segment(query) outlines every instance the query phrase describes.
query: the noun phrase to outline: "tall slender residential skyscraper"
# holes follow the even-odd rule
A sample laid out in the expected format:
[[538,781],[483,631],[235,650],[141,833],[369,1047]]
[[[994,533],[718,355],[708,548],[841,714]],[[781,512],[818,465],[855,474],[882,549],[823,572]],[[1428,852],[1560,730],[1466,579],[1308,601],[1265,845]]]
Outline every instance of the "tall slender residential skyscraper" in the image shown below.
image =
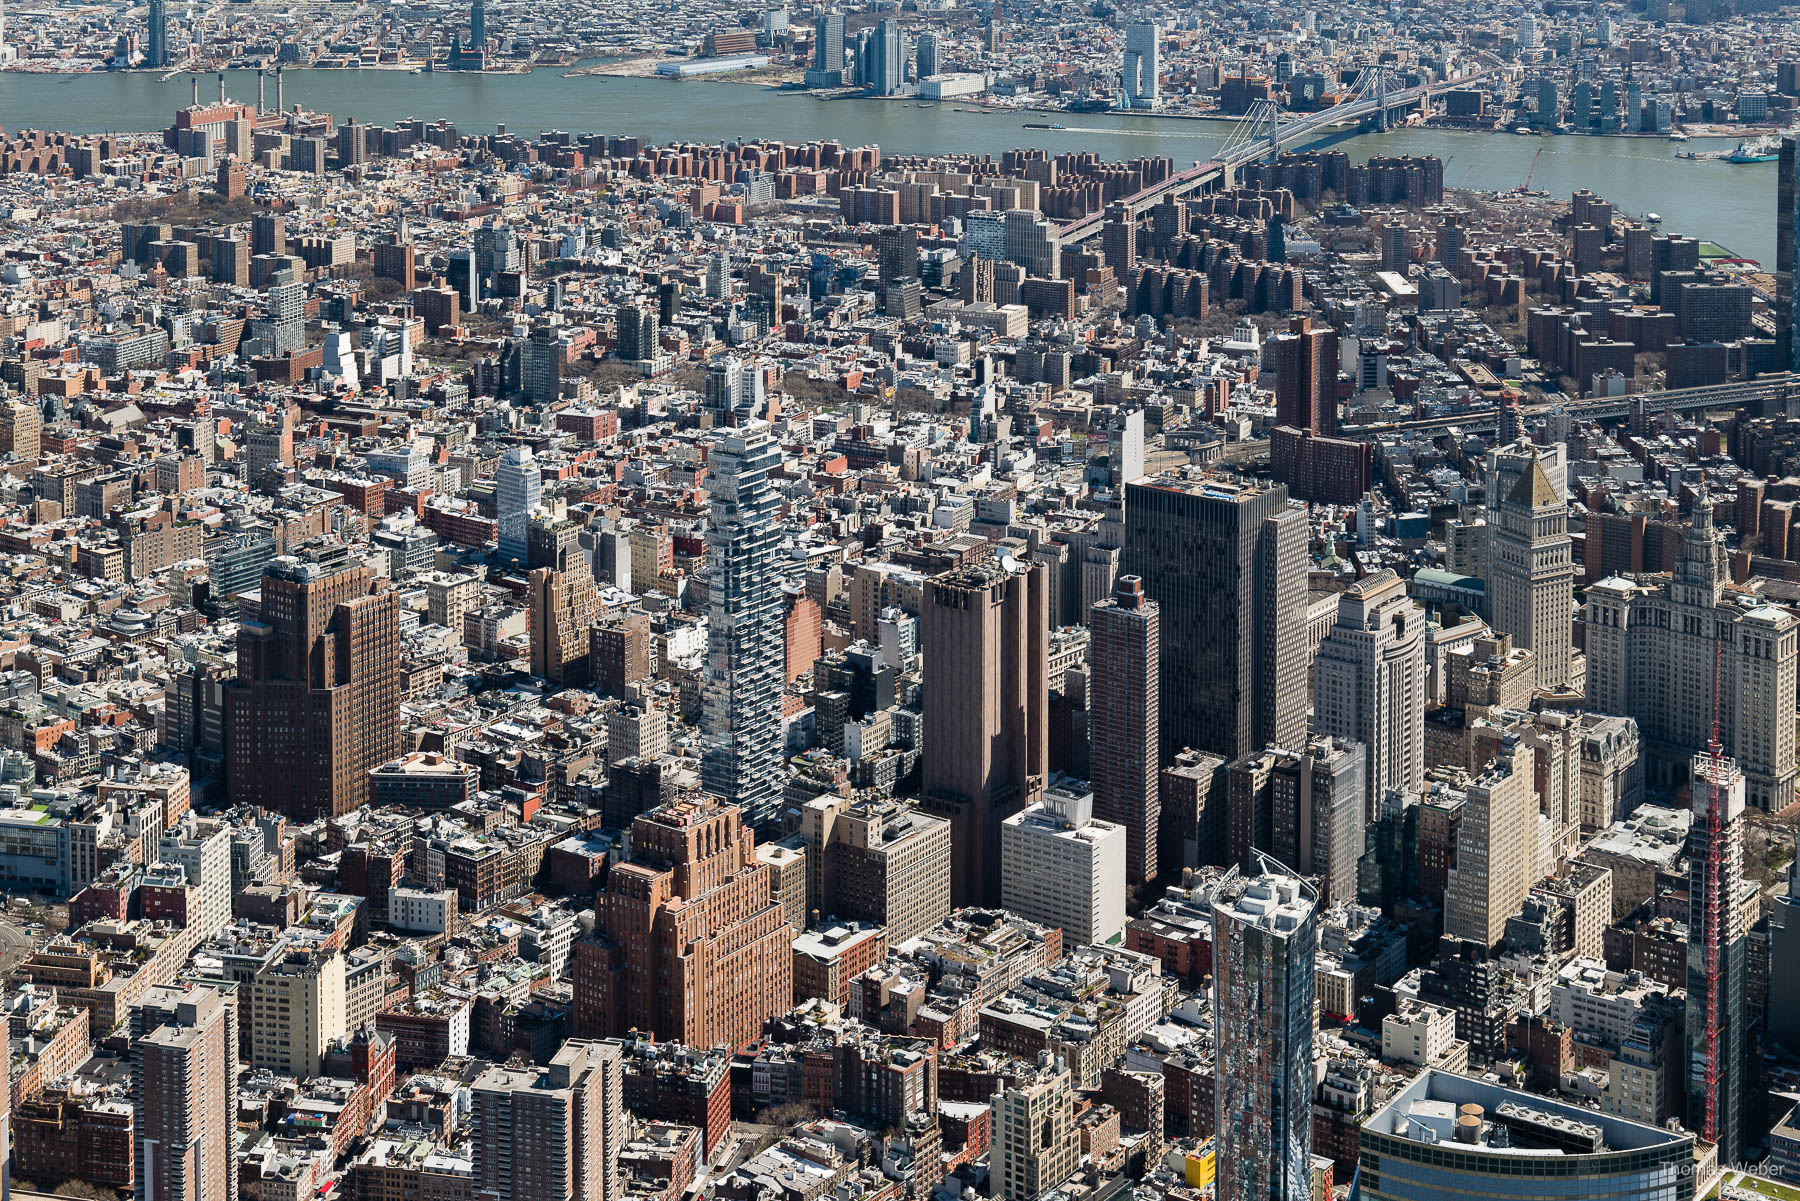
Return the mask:
[[239,1186],[234,1154],[238,1067],[237,1016],[233,997],[212,988],[194,985],[183,988],[151,988],[132,1013],[133,1086],[136,1128],[135,1198],[141,1201],[236,1201]]
[[527,561],[531,512],[541,503],[541,476],[530,447],[521,445],[508,449],[496,467],[495,492],[499,551],[502,560]]
[[1146,594],[1160,605],[1160,710],[1161,762],[1167,764],[1184,747],[1235,759],[1272,745],[1296,747],[1306,735],[1306,643],[1304,627],[1308,533],[1305,511],[1290,505],[1286,487],[1210,472],[1189,472],[1127,483],[1122,573],[1142,578]]
[[1048,776],[1048,588],[1045,568],[1002,559],[956,570],[927,581],[921,611],[921,643],[927,680],[923,723],[922,806],[952,822],[952,905],[997,905],[1001,899],[1000,822],[1041,798]]
[[618,1161],[626,1131],[620,1046],[607,1042],[569,1040],[544,1067],[490,1067],[477,1077],[471,1089],[474,1173],[477,1194],[499,1201],[614,1201],[623,1193]]
[[144,66],[154,68],[169,67],[167,0],[149,0],[146,32]]
[[[1490,614],[1495,630],[1512,635],[1516,646],[1534,652],[1537,688],[1563,688],[1571,684],[1573,589],[1575,571],[1567,528],[1567,502],[1534,453],[1525,469],[1493,509],[1488,557],[1488,587]],[[1489,485],[1496,488],[1504,476],[1496,470]]]
[[1306,883],[1265,858],[1263,875],[1230,881],[1214,900],[1214,1032],[1217,1043],[1215,1118],[1217,1165],[1215,1188],[1219,1201],[1308,1201],[1311,1197],[1313,1011],[1315,1002],[1316,900]]
[[702,708],[702,781],[706,790],[742,806],[745,818],[754,828],[765,828],[777,818],[786,776],[781,705],[784,681],[784,611],[777,560],[780,540],[779,501],[771,476],[781,463],[781,450],[768,424],[755,420],[725,436],[710,452],[711,526],[708,541],[709,598],[708,653]]
[[1776,287],[1775,306],[1779,353],[1790,371],[1800,369],[1800,334],[1794,322],[1796,290],[1800,290],[1800,271],[1795,270],[1795,252],[1800,243],[1800,134],[1789,132],[1783,135],[1780,146],[1776,222]]
[[815,21],[814,67],[822,71],[842,70],[844,63],[845,25],[843,12],[831,10],[819,15]]
[[351,559],[348,546],[331,544],[272,559],[264,569],[257,620],[242,622],[237,636],[238,676],[225,689],[226,748],[231,802],[261,806],[302,819],[343,814],[367,802],[369,770],[399,753],[400,645],[398,593],[388,588],[377,591],[373,570]]
[[1745,1144],[1744,1118],[1747,1003],[1747,918],[1742,861],[1742,820],[1746,794],[1745,779],[1732,759],[1701,752],[1692,759],[1692,821],[1686,849],[1689,866],[1689,917],[1686,967],[1687,999],[1686,1011],[1688,1128],[1717,1145],[1720,1163],[1740,1162]]
[[1127,832],[1127,880],[1134,885],[1154,879],[1158,870],[1157,852],[1160,811],[1159,791],[1160,613],[1157,604],[1145,595],[1141,578],[1125,575],[1117,581],[1113,598],[1095,604],[1090,613],[1090,663],[1092,670],[1089,699],[1094,816],[1124,826]]
[[1388,789],[1417,791],[1423,787],[1426,695],[1425,619],[1423,611],[1407,594],[1405,583],[1389,568],[1355,582],[1340,596],[1337,620],[1320,645],[1314,665],[1315,719],[1319,731],[1363,744],[1367,755],[1365,820],[1373,820]]

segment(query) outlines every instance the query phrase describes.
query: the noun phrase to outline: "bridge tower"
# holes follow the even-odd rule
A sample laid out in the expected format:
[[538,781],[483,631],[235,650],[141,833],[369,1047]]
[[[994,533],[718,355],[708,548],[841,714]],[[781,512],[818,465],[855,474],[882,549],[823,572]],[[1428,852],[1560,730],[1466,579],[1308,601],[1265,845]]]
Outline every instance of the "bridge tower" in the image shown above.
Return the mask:
[[1268,127],[1267,137],[1268,143],[1267,162],[1274,163],[1280,154],[1280,106],[1270,99],[1267,103],[1266,111]]
[[1385,133],[1389,128],[1389,117],[1387,105],[1387,80],[1388,74],[1386,68],[1378,65],[1376,69],[1377,123],[1377,131]]

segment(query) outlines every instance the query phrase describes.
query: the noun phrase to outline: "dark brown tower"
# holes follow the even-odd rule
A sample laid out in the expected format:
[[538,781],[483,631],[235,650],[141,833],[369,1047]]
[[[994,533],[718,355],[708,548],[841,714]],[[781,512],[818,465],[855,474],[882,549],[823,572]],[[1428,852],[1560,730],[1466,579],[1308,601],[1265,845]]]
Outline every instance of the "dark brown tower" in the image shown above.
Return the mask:
[[1045,567],[990,564],[951,572],[927,582],[921,616],[921,637],[927,680],[924,711],[923,806],[952,822],[952,902],[954,906],[997,905],[1000,892],[999,834],[1001,821],[1038,800],[1046,785],[1048,770],[1048,590]]
[[258,620],[243,622],[238,635],[238,678],[225,691],[227,769],[232,803],[258,805],[302,819],[342,814],[363,805],[369,794],[368,771],[399,753],[399,630],[397,593],[374,590],[374,572],[350,559],[347,546],[330,546],[270,561],[262,578]]
[[1153,880],[1158,870],[1157,840],[1159,816],[1160,609],[1145,595],[1142,579],[1129,575],[1118,578],[1113,597],[1093,605],[1090,618],[1092,679],[1090,687],[1094,816],[1124,826],[1127,832],[1126,873],[1131,885]]

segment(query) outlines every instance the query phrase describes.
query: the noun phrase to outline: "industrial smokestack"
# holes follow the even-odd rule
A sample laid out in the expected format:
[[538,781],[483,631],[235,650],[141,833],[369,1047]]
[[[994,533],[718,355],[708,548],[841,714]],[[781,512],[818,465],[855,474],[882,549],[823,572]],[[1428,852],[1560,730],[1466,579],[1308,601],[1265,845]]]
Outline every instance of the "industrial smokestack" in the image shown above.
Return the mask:
[[225,76],[223,72],[220,72],[217,77],[218,87],[218,101],[221,106],[226,102],[226,91]]
[[266,89],[266,70],[259,67],[258,74],[257,112],[259,116],[265,112]]
[[198,80],[197,75],[191,78],[191,90],[192,94],[191,98],[192,106],[198,108]]

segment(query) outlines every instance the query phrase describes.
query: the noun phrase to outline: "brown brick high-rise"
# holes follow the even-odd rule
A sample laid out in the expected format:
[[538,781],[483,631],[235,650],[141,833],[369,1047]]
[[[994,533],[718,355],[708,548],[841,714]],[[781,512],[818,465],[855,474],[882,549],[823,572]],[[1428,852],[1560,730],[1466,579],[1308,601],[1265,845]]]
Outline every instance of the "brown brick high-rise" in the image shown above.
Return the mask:
[[271,560],[262,579],[259,620],[243,622],[238,635],[238,679],[225,689],[226,748],[231,802],[259,806],[304,819],[342,814],[365,804],[369,791],[368,771],[399,754],[399,626],[397,593],[374,590],[374,572],[350,559],[347,547],[335,546]]
[[612,868],[607,889],[596,908],[595,935],[577,945],[574,971],[576,1036],[613,1038],[635,1029],[692,1047],[738,1046],[760,1035],[767,1020],[792,1006],[792,929],[769,887],[769,867],[757,860],[754,837],[737,808],[707,794],[694,792],[636,817],[632,826],[632,859]]
[[1336,332],[1329,328],[1313,328],[1310,317],[1294,317],[1289,332],[1275,336],[1276,392],[1277,424],[1327,435],[1335,434],[1338,430],[1336,388],[1339,347]]
[[1154,878],[1158,872],[1160,659],[1160,609],[1145,593],[1140,577],[1120,576],[1113,597],[1095,604],[1090,614],[1092,682],[1091,687],[1093,816],[1125,826],[1127,834],[1126,870],[1128,882],[1138,885]]
[[952,905],[998,905],[1000,893],[1000,828],[1002,821],[1039,799],[1048,779],[1048,587],[1044,565],[1009,569],[992,560],[985,565],[963,568],[928,581],[919,620],[926,673],[922,806],[952,823]]

